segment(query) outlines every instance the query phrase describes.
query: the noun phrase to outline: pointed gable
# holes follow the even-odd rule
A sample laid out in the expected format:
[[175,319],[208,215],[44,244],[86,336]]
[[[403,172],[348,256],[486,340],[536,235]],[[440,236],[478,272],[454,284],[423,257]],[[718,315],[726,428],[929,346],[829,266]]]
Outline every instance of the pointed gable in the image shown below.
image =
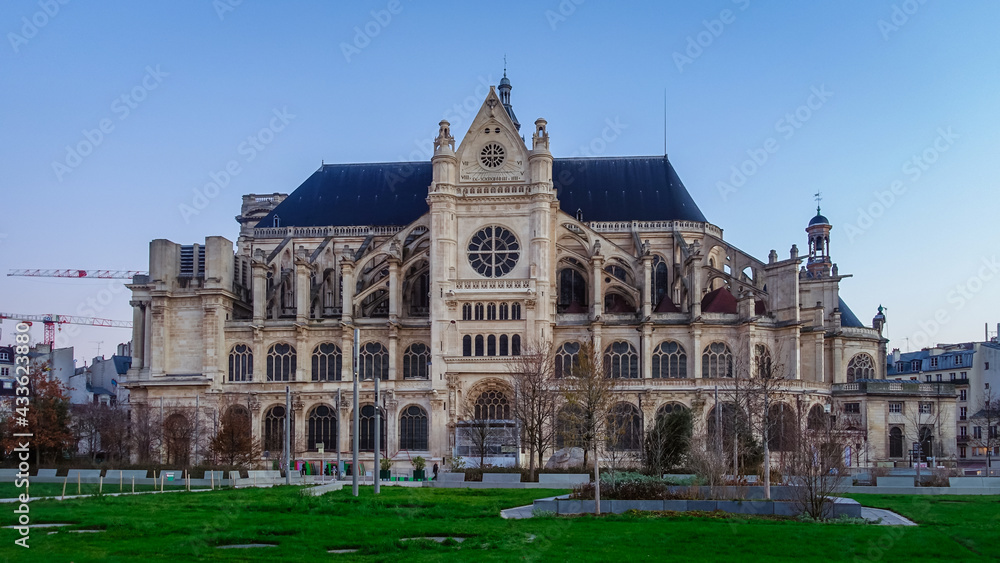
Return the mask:
[[734,296],[724,286],[705,295],[702,301],[702,313],[723,313],[736,314],[738,311],[738,304]]
[[522,182],[528,180],[527,148],[493,87],[490,91],[455,153],[459,160],[459,182]]

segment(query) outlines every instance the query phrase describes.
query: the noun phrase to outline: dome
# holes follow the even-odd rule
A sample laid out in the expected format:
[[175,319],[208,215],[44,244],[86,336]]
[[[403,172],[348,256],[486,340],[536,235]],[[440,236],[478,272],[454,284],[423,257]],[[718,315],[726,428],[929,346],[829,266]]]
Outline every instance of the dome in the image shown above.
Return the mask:
[[822,215],[818,214],[809,221],[809,226],[820,225],[828,225],[830,224],[827,218]]
[[820,213],[820,208],[821,207],[817,206],[817,214],[810,221],[808,225],[810,227],[817,225],[830,225],[828,219]]
[[510,80],[506,77],[506,73],[501,80],[500,82],[500,86],[510,86],[511,84]]

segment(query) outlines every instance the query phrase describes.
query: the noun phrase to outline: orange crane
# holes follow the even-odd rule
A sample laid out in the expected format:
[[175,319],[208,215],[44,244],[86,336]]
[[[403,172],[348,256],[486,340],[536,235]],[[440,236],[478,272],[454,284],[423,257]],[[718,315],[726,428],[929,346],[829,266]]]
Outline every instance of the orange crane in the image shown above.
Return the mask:
[[63,324],[72,324],[119,328],[132,328],[133,324],[131,321],[119,321],[107,319],[87,317],[49,314],[45,315],[31,315],[11,313],[0,313],[0,320],[8,319],[31,323],[32,321],[44,323],[44,334],[43,343],[51,345],[55,343],[56,326]]
[[110,270],[61,269],[11,269],[7,275],[8,276],[49,277],[76,278],[109,279],[131,279],[136,275],[148,275],[148,272],[142,271]]

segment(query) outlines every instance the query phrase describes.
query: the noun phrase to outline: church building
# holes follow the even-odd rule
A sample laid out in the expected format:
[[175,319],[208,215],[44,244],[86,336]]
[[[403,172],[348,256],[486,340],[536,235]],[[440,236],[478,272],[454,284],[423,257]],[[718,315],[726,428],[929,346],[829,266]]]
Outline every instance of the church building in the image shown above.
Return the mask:
[[[511,84],[506,76],[486,97],[468,130],[458,140],[447,121],[441,121],[430,162],[324,164],[290,194],[244,195],[237,241],[213,235],[196,245],[159,239],[151,242],[149,274],[130,283],[134,313],[133,363],[128,375],[131,402],[163,407],[165,428],[199,428],[206,436],[229,408],[248,418],[255,437],[274,460],[283,446],[286,385],[291,388],[292,459],[319,461],[321,445],[326,453],[351,451],[354,330],[359,328],[360,438],[363,455],[372,458],[375,407],[372,379],[380,377],[384,451],[402,468],[416,455],[436,464],[451,456],[471,454],[465,430],[470,419],[488,419],[499,435],[489,452],[490,464],[513,464],[521,453],[507,374],[510,358],[533,346],[551,345],[556,352],[556,376],[572,364],[584,342],[601,351],[607,375],[620,380],[615,414],[633,424],[621,447],[639,449],[642,433],[662,413],[685,407],[695,415],[695,433],[703,435],[714,422],[714,388],[727,386],[739,365],[776,365],[789,380],[787,395],[774,409],[817,416],[834,411],[833,385],[885,377],[885,342],[879,329],[865,326],[838,295],[842,276],[830,256],[832,224],[817,211],[806,227],[807,254],[800,255],[794,241],[780,242],[791,250],[757,259],[723,238],[723,230],[706,219],[666,156],[554,158],[559,129],[539,117],[524,138],[511,103]],[[168,444],[165,462],[185,463],[205,454],[204,437]]]

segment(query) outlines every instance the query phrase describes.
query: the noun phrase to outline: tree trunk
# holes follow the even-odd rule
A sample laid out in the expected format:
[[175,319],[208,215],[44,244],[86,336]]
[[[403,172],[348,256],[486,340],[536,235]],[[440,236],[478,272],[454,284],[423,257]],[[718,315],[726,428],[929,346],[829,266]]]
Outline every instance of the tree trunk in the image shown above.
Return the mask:
[[771,484],[770,480],[771,468],[770,451],[767,436],[765,436],[764,441],[764,495],[766,500],[771,500]]
[[535,474],[535,468],[534,445],[529,446],[529,451],[528,453],[529,457],[529,481],[533,482]]
[[600,516],[601,513],[600,508],[600,483],[599,462],[597,450],[597,440],[594,440],[594,458],[595,498],[595,515]]

